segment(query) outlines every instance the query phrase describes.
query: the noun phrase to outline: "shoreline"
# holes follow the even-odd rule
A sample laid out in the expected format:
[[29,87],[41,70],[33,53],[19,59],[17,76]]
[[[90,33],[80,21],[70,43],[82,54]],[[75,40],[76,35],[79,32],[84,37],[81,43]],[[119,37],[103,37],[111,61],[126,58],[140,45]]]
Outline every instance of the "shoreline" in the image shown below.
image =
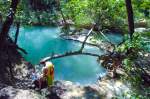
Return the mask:
[[[109,99],[116,97],[116,92],[118,97],[118,95],[120,95],[124,94],[126,91],[130,91],[128,87],[129,86],[127,86],[119,80],[107,78],[107,79],[104,78],[108,76],[106,76],[102,78],[101,81],[99,79],[96,83],[84,85],[75,83],[70,81],[65,81],[59,80],[55,81],[55,83],[53,87],[52,85],[52,89],[54,88],[55,90],[55,94],[62,99],[72,99],[73,97],[76,98],[83,98],[88,99],[89,97],[92,99],[100,98]],[[25,97],[22,99],[41,99],[42,96],[42,99],[46,99],[46,97],[45,96],[49,94],[51,97],[52,90],[49,90],[48,88],[42,89],[42,93],[41,95],[38,91],[34,90],[28,88],[28,85],[30,85],[31,81],[30,79],[26,78],[28,70],[28,66],[26,65],[26,61],[22,60],[22,64],[18,65],[17,67],[22,70],[22,76],[19,77],[21,80],[17,82],[14,86],[10,86],[6,85],[5,87],[0,90],[0,97],[5,96],[5,95],[11,97],[11,99],[19,99],[16,97]],[[106,50],[110,47],[108,46],[110,43],[101,42],[97,44],[93,43],[90,39],[90,36],[86,43],[87,44],[93,46],[95,46],[104,50]],[[83,42],[86,35],[77,35],[79,36],[74,35],[74,36],[67,37],[69,36],[60,37],[64,39],[73,40],[81,43]],[[121,89],[121,86],[124,86],[125,89]],[[60,94],[59,91],[63,91],[63,94]],[[125,90],[122,92],[120,91]],[[18,76],[17,74],[16,76]],[[111,45],[110,46],[111,48]]]
[[[122,90],[124,89],[119,89],[117,84],[117,83],[121,84],[119,86],[125,86],[125,88],[126,90],[122,92],[129,91],[128,86],[125,85],[119,80],[107,78],[108,76],[103,77],[101,80],[96,81],[96,83],[91,84],[87,84],[83,85],[78,83],[75,83],[70,81],[60,80],[54,81],[54,85],[50,89],[48,88],[42,89],[40,94],[39,91],[31,89],[28,87],[31,83],[31,79],[27,78],[27,72],[29,71],[28,67],[26,63],[27,63],[26,61],[22,60],[22,64],[18,65],[17,67],[18,69],[22,69],[22,75],[17,74],[16,77],[20,78],[20,81],[17,81],[14,85],[10,86],[11,85],[6,85],[0,89],[0,98],[6,96],[10,98],[3,98],[6,99],[18,99],[18,97],[25,97],[21,99],[41,99],[47,99],[46,97],[48,94],[50,98],[53,95],[51,94],[54,90],[54,92],[59,98],[64,99],[72,99],[72,97],[77,98],[83,98],[87,99],[90,97],[92,98],[90,99],[104,98],[111,99],[111,98],[116,96],[116,92],[117,92],[117,95],[121,94],[118,92]],[[117,88],[118,91],[113,91]]]
[[[53,86],[51,86],[50,90],[49,88],[45,88],[40,91],[40,93],[36,90],[30,89],[16,88],[12,86],[7,86],[0,90],[0,95],[3,94],[3,96],[9,96],[10,98],[11,99],[19,99],[20,97],[24,97],[21,99],[52,99],[49,97],[53,97],[53,96],[55,92],[55,95],[61,99],[72,99],[73,97],[76,99],[80,98],[89,99],[89,98],[92,99],[111,99],[114,97],[120,96],[120,98],[124,94],[131,91],[128,85],[126,85],[119,80],[111,79],[106,79],[108,80],[99,81],[95,84],[83,86],[83,85],[76,84],[70,81],[66,81],[58,80],[60,81],[55,81]],[[4,92],[8,92],[4,94]],[[6,97],[5,99],[7,99]]]
[[[93,37],[94,36],[89,36],[89,37],[85,43],[86,45],[93,46],[105,51],[109,52],[113,52],[113,51],[115,47],[115,45],[110,42],[106,41],[99,41],[95,42],[97,41],[92,41]],[[61,38],[67,40],[73,41],[81,43],[83,43],[86,36],[85,34],[81,34],[67,35],[61,34],[63,35],[60,35]]]

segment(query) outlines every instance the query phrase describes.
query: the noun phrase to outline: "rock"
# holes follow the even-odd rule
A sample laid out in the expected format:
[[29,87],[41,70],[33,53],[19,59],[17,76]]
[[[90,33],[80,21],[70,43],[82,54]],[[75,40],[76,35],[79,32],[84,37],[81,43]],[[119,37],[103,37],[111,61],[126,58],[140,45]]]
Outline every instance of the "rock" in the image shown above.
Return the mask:
[[9,87],[6,87],[0,90],[0,97],[7,97],[7,99],[9,99],[13,98],[16,94],[17,93],[16,89],[15,89],[11,86],[7,86]]
[[[124,92],[128,91],[128,87],[123,84],[122,82],[115,80],[102,79],[98,84],[96,84],[85,86],[71,82],[72,81],[55,81],[53,86],[52,86],[49,88],[47,88],[40,90],[40,93],[38,92],[39,90],[36,91],[28,89],[21,89],[15,88],[11,86],[6,87],[0,90],[0,99],[20,99],[21,96],[21,99],[56,99],[102,99],[100,98],[108,99],[112,99],[110,98],[115,97],[116,94],[119,95],[123,93]],[[26,82],[22,85],[19,82],[18,85],[22,86],[20,88],[24,88],[22,87],[25,83],[27,84],[27,82]]]
[[120,75],[127,75],[123,69],[122,68],[118,68],[117,70],[116,68],[116,73]]
[[0,90],[0,99],[47,99],[43,97],[41,95],[36,92],[32,90],[26,90],[14,88],[11,86],[7,86],[9,87],[6,87]]
[[148,25],[148,21],[147,23],[146,19],[139,19],[141,20],[137,20],[135,23],[135,26],[136,28],[141,27],[147,27]]
[[146,32],[150,31],[150,29],[146,29],[146,28],[141,27],[139,28],[135,28],[135,32]]
[[[99,99],[100,97],[100,95],[99,95],[97,90],[96,89],[91,87],[92,86],[87,86],[85,87],[75,83],[73,83],[69,81],[55,81],[58,83],[50,90],[54,90],[55,89],[54,93],[56,92],[57,95],[62,99]],[[61,94],[58,94],[59,93]]]
[[70,19],[66,20],[66,24],[62,18],[60,21],[59,19],[58,23],[57,21],[58,25],[62,26],[69,25],[73,25],[75,23]]
[[[110,79],[106,79],[102,81],[99,81],[98,83],[99,87],[98,85],[99,91],[104,98],[105,99],[112,99],[114,97],[120,97],[124,95],[125,93],[130,92],[131,92],[130,86],[127,84],[126,84],[119,80],[112,79],[108,78]],[[123,97],[126,99],[131,99],[129,98]]]

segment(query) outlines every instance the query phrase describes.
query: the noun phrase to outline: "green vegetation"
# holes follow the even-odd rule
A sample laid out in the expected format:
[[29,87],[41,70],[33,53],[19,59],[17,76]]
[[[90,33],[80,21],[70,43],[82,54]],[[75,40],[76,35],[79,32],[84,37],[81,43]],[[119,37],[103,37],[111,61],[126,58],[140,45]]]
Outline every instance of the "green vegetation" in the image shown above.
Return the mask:
[[[79,27],[83,27],[87,28],[91,27],[91,25],[95,23],[97,24],[97,28],[101,30],[104,29],[121,29],[125,30],[127,25],[125,4],[124,0],[97,0],[71,0],[67,1],[63,0],[30,0],[21,0],[20,4],[18,6],[15,21],[20,21],[22,24],[27,25],[48,25],[57,24],[58,21],[62,19],[61,12],[60,14],[60,9],[61,9],[63,13],[66,20],[72,20],[75,24],[75,26]],[[140,19],[143,18],[148,19],[149,17],[149,5],[150,5],[148,0],[134,0],[133,3],[133,8],[135,16],[135,21]],[[0,8],[1,6],[0,13],[2,14],[4,22],[4,20],[8,12],[9,7],[10,3],[10,0],[1,0],[0,3]],[[2,6],[5,5],[7,6]]]
[[[70,53],[66,52],[66,56],[74,55],[79,54],[83,54],[83,49],[86,41],[92,32],[95,33],[92,37],[93,42],[98,42],[104,39],[108,39],[105,35],[106,32],[118,32],[124,34],[124,40],[118,45],[113,45],[115,46],[114,50],[107,55],[100,56],[95,54],[88,53],[84,53],[85,54],[89,54],[100,58],[100,60],[103,60],[102,65],[109,70],[114,73],[116,78],[118,68],[124,69],[125,74],[121,76],[122,80],[130,83],[135,91],[130,95],[135,99],[147,98],[150,90],[149,85],[150,87],[150,60],[149,62],[150,54],[150,20],[150,0],[0,0],[0,27],[2,27],[0,31],[0,72],[4,74],[1,77],[10,75],[14,79],[13,70],[15,66],[14,60],[21,57],[18,52],[18,49],[25,53],[27,51],[17,46],[9,36],[9,32],[10,28],[13,24],[20,23],[23,25],[31,25],[29,26],[37,25],[41,25],[50,26],[54,25],[56,26],[60,26],[62,30],[69,34],[73,35],[77,32],[81,33],[81,31],[85,29],[90,30],[88,35],[86,39],[82,45],[81,50],[74,52],[70,51]],[[134,32],[134,28],[143,28],[146,30]],[[60,56],[54,55],[54,58],[64,57],[65,55]],[[15,56],[14,53],[17,54],[15,59],[11,57],[11,55]],[[5,74],[4,71],[9,72],[8,75]],[[72,27],[75,30],[71,30]],[[17,39],[18,33],[17,35],[15,39]],[[6,55],[6,58],[2,57]],[[20,24],[17,28],[19,29]],[[101,46],[100,44],[96,46]],[[109,40],[107,40],[110,44]]]
[[[18,6],[17,12],[15,16],[16,16],[15,18],[15,22],[20,21],[22,24],[27,25],[50,25],[54,23],[55,21],[55,17],[56,17],[54,12],[53,10],[55,7],[55,2],[50,0],[46,0],[42,1],[38,0],[21,0]],[[6,17],[8,13],[9,7],[11,0],[1,0],[0,3],[1,7],[0,11],[3,17],[4,18]],[[47,8],[47,5],[51,5],[54,4],[54,5],[49,7],[49,6]],[[38,6],[45,6],[42,8],[36,6]],[[4,22],[5,19],[3,19]],[[34,4],[35,1],[35,6]],[[7,6],[4,6],[5,5]]]
[[[123,67],[125,70],[127,74],[128,75],[123,78],[124,79],[125,79],[131,82],[132,86],[135,88],[137,88],[145,90],[144,94],[143,96],[137,95],[135,95],[136,97],[141,98],[146,98],[146,96],[147,96],[150,89],[145,87],[143,87],[143,85],[147,85],[149,81],[147,80],[149,79],[148,76],[149,75],[148,72],[149,64],[145,63],[142,64],[142,60],[143,61],[147,62],[148,60],[148,56],[147,52],[148,50],[147,45],[149,45],[149,42],[145,41],[145,39],[142,35],[141,33],[136,33],[133,35],[133,39],[131,42],[129,39],[125,40],[125,42],[123,44],[119,46],[117,50],[120,52],[126,53],[124,52],[128,53],[126,57],[124,58],[123,63]],[[139,91],[139,94],[144,93],[141,91]]]

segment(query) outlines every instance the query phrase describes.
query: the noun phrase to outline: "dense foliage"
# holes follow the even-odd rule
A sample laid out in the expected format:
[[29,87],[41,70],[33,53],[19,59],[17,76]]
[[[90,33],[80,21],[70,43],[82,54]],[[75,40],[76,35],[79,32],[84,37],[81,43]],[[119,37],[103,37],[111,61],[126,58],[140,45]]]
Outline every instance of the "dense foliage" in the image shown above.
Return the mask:
[[138,98],[146,99],[148,95],[149,89],[150,91],[149,87],[142,87],[145,86],[149,86],[150,79],[149,70],[149,54],[147,53],[148,49],[148,46],[146,45],[149,45],[148,40],[147,41],[145,36],[144,38],[141,34],[142,33],[135,33],[133,37],[133,39],[131,42],[126,36],[126,41],[121,45],[119,46],[117,50],[122,53],[126,53],[127,56],[123,59],[122,64],[125,71],[127,75],[123,77],[123,80],[127,80],[131,83],[133,87],[139,89],[143,89],[144,91],[145,92],[139,91],[134,91],[136,92],[140,94],[142,95],[138,95],[134,93],[134,97],[136,96]]
[[[96,23],[98,27],[96,28],[101,29],[107,28],[112,29],[116,28],[119,29],[123,29],[127,26],[126,15],[125,3],[124,0],[59,0],[21,0],[21,2],[18,7],[15,21],[19,21],[23,24],[38,25],[49,25],[59,22],[57,21],[62,19],[62,17],[60,11],[61,8],[66,20],[72,20],[75,24],[76,26],[83,27],[89,27],[93,24]],[[149,16],[149,5],[150,5],[148,0],[134,0],[133,3],[134,10],[135,16],[135,21],[140,19],[144,17],[148,18]],[[0,8],[1,6],[0,12],[2,15],[4,20],[7,14],[9,8],[10,2],[10,0],[1,0],[0,3]],[[2,6],[5,5],[7,6]]]
[[[131,84],[133,92],[129,93],[126,93],[126,95],[131,95],[132,98],[141,99],[145,99],[148,97],[148,93],[150,90],[149,85],[150,87],[150,81],[149,66],[150,60],[149,62],[150,55],[148,52],[149,38],[148,40],[147,36],[144,36],[140,33],[134,33],[132,41],[131,40],[128,35],[125,35],[124,40],[124,42],[117,46],[116,47],[114,51],[114,52],[111,53],[106,55],[101,56],[100,59],[102,61],[102,65],[109,71],[113,72],[113,77],[120,77],[123,81],[128,82]],[[117,70],[120,70],[124,73],[120,74],[118,71],[117,73]],[[143,34],[145,34],[144,32]]]
[[[42,0],[40,1],[42,2],[37,2],[41,0],[39,0],[21,0],[20,5],[19,3],[18,7],[15,20],[16,22],[20,21],[22,24],[27,25],[49,25],[54,23],[55,19],[54,20],[55,16],[55,13],[53,13],[54,11],[55,6],[56,6],[54,1],[48,0],[47,1],[45,0],[44,1]],[[0,7],[1,7],[0,11],[3,17],[3,22],[4,20],[4,19],[7,15],[9,9],[10,1],[11,0],[7,0],[3,1],[4,0],[0,1]],[[52,6],[46,6],[48,5],[54,5]],[[50,2],[47,2],[48,1]],[[4,6],[5,5],[7,6]]]

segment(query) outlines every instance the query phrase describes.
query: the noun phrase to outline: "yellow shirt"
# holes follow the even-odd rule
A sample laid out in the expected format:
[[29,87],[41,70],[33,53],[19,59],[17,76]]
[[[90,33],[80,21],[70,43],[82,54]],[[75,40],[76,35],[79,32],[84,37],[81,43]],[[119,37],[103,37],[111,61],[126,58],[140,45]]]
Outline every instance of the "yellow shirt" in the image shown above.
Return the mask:
[[54,65],[50,62],[46,62],[46,64],[44,68],[43,66],[43,71],[42,69],[44,76],[46,76],[48,84],[48,86],[52,85],[53,84],[54,76]]

